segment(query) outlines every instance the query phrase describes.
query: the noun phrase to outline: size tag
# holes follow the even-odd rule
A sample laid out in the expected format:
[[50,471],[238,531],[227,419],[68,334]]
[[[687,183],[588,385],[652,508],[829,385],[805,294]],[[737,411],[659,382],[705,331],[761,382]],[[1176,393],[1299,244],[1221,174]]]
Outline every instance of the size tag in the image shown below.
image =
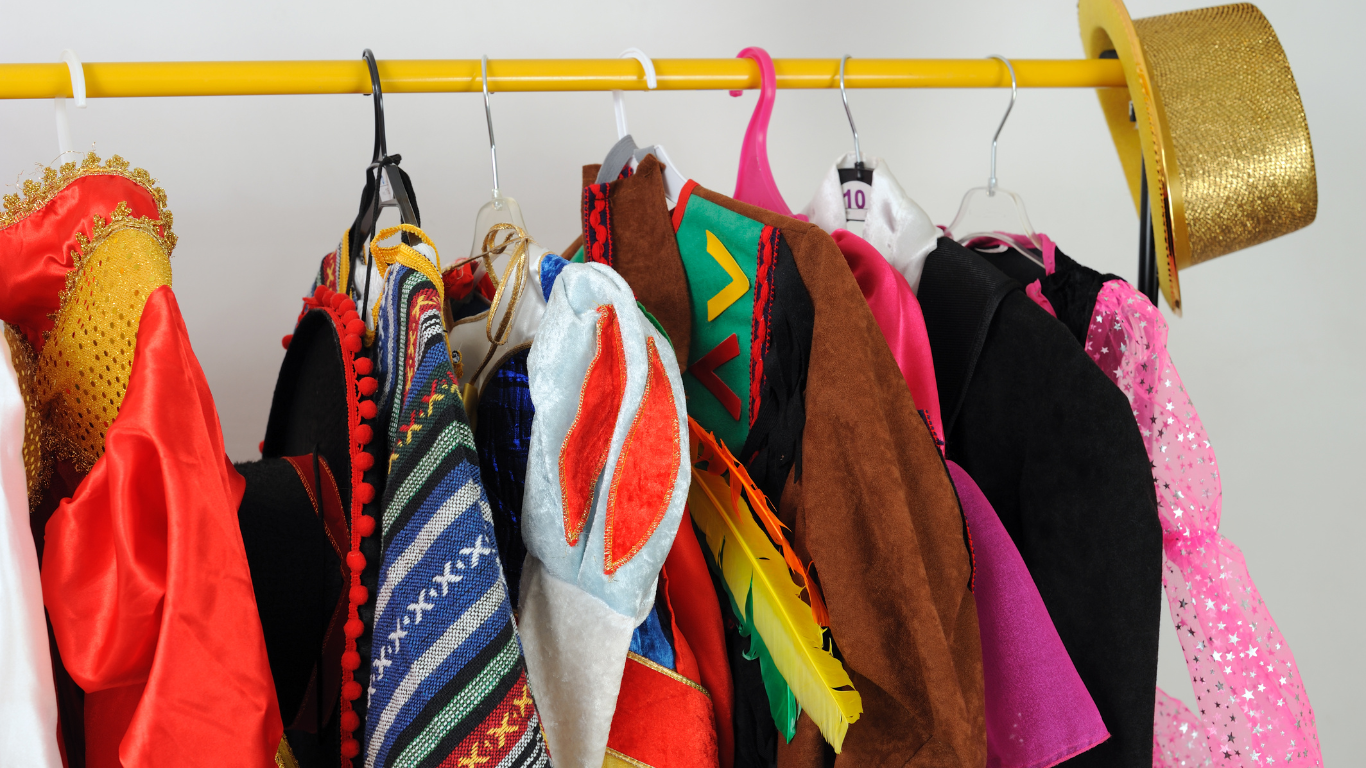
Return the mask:
[[379,189],[379,199],[381,203],[386,203],[394,200],[394,193],[389,181],[387,169],[381,169]]
[[868,183],[858,179],[845,182],[841,185],[842,194],[846,210],[846,220],[851,221],[865,221],[867,208],[871,198],[872,186]]

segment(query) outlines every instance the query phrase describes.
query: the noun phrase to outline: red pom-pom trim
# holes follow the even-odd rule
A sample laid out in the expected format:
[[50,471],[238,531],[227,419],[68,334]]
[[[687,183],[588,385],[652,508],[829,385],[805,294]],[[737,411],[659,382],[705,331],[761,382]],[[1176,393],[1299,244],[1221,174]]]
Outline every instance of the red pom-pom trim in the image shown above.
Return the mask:
[[[368,589],[364,586],[357,583],[352,586],[348,595],[350,602],[357,606],[364,604],[368,599]],[[352,572],[358,582],[359,576],[359,572]]]
[[292,340],[293,336],[292,334],[288,334],[283,336],[281,342],[284,349],[288,349]]
[[356,527],[362,537],[367,537],[374,533],[375,527],[375,520],[372,516],[366,515],[360,515],[356,521]]
[[375,493],[373,485],[367,482],[361,482],[356,485],[354,490],[357,497],[361,504],[369,504],[374,498]]
[[358,618],[350,618],[344,625],[344,634],[346,638],[354,640],[363,634],[364,628],[363,622]]
[[[355,642],[366,631],[357,609],[369,600],[369,591],[360,581],[368,560],[360,550],[361,539],[372,535],[377,527],[374,517],[363,513],[362,507],[375,500],[375,486],[362,480],[363,473],[373,468],[376,459],[362,449],[375,438],[372,426],[360,422],[377,417],[378,405],[372,400],[360,400],[374,394],[378,388],[378,381],[370,375],[375,367],[370,358],[362,356],[365,322],[358,313],[355,301],[345,294],[319,285],[310,297],[304,298],[305,310],[300,313],[300,321],[310,308],[319,308],[329,313],[337,331],[348,378],[358,379],[354,390],[347,393],[352,454],[352,485],[350,547],[345,559],[349,572],[348,617],[343,627],[345,645],[341,660],[342,674],[340,713],[343,766],[348,766],[359,753],[359,743],[350,735],[362,725],[351,704],[362,695],[361,685],[353,678],[362,661]],[[293,336],[285,336],[281,344],[287,349]]]
[[258,445],[258,453],[260,453],[264,454],[264,441],[260,441]]
[[361,552],[353,550],[347,554],[346,560],[349,567],[352,571],[361,571],[365,568],[366,562],[366,558]]

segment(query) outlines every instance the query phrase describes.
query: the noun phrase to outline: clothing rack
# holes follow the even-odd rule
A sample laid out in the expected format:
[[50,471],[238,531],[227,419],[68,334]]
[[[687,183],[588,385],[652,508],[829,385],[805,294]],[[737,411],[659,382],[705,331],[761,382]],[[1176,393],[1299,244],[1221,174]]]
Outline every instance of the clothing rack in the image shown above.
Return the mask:
[[[370,94],[370,77],[364,60],[358,59],[335,61],[186,62],[128,62],[82,63],[88,98],[196,96],[335,94]],[[494,92],[648,90],[641,64],[631,59],[505,59],[488,61],[488,90]],[[1011,81],[1006,66],[994,59],[849,59],[844,79],[847,88],[963,88],[1010,87]],[[480,61],[476,60],[380,60],[378,66],[383,91],[387,93],[482,92]],[[752,59],[653,59],[659,90],[743,90],[760,88],[760,69]],[[1122,65],[1114,59],[1012,59],[1018,87],[1051,88],[1115,88],[1127,86]],[[74,96],[67,63],[38,64],[0,64],[0,99],[30,99]],[[778,88],[838,88],[840,59],[773,59]]]

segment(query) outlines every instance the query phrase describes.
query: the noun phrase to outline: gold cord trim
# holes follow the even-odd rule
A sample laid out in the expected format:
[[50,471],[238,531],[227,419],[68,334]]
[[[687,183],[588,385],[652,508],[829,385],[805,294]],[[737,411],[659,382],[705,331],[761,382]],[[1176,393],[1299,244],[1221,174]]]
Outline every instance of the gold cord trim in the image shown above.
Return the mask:
[[711,697],[708,691],[699,684],[645,657],[628,650],[628,658],[637,662],[665,676],[673,679],[697,690],[705,695],[710,699]]

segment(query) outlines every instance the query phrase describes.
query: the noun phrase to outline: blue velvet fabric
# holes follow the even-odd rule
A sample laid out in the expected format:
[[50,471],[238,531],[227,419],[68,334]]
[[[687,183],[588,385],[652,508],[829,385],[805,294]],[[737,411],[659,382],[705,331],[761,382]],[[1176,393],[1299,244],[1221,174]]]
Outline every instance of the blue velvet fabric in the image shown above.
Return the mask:
[[510,355],[488,378],[478,401],[475,437],[481,474],[491,508],[499,555],[507,579],[512,605],[517,605],[520,577],[526,552],[521,533],[522,501],[531,431],[535,409],[530,397],[527,375],[527,359],[530,349],[523,349]]
[[563,269],[569,262],[556,254],[546,253],[542,260],[540,272],[541,289],[544,297],[548,302],[554,282]]
[[645,621],[636,628],[632,637],[629,650],[671,670],[675,669],[675,656],[668,635],[664,632],[658,612],[658,608],[652,608]]

